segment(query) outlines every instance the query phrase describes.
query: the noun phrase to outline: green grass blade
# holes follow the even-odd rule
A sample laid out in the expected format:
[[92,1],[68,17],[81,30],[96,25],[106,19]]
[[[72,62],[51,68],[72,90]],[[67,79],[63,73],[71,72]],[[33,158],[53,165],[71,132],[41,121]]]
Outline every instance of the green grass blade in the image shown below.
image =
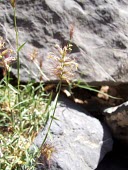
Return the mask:
[[18,52],[23,48],[26,43],[27,42],[23,43],[18,49],[17,52]]
[[74,84],[76,85],[76,86],[81,88],[86,89],[90,91],[92,91],[102,94],[106,96],[109,96],[111,98],[116,99],[120,99],[122,98],[118,98],[105,93],[100,91],[100,90],[95,89],[87,85]]
[[2,116],[10,120],[11,122],[11,119],[6,113],[2,112],[0,112],[0,116]]
[[8,87],[15,93],[19,94],[18,90],[15,88],[10,84],[8,84]]

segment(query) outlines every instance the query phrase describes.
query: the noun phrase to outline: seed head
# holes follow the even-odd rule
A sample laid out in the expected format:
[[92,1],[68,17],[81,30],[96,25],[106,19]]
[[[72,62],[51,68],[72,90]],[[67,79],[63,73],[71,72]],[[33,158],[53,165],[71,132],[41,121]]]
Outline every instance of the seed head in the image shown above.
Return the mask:
[[52,154],[56,151],[54,146],[53,146],[50,144],[44,144],[41,151],[42,156],[44,157],[46,161],[49,161],[51,158]]
[[16,0],[10,0],[11,5],[14,9],[16,6]]
[[0,67],[2,67],[2,69],[3,67],[5,74],[8,69],[9,71],[9,67],[11,63],[12,64],[15,60],[16,62],[16,57],[14,57],[12,56],[13,50],[11,49],[5,48],[5,43],[2,37],[0,37]]
[[54,61],[55,60],[53,68],[53,74],[57,76],[56,77],[60,79],[61,80],[63,80],[69,82],[70,78],[74,76],[74,72],[77,68],[78,65],[77,64],[75,60],[76,59],[71,58],[70,53],[72,49],[72,45],[70,44],[66,45],[68,46],[64,46],[64,48],[62,48],[58,45],[55,46],[57,50],[58,54],[59,55],[55,55],[54,53],[50,55],[50,59],[51,57]]
[[12,49],[5,49],[5,50],[1,52],[1,56],[5,56],[3,57],[8,58],[11,53],[12,55],[13,51]]
[[36,48],[34,48],[33,51],[29,56],[30,60],[33,61],[36,59],[37,59],[38,55],[38,52]]

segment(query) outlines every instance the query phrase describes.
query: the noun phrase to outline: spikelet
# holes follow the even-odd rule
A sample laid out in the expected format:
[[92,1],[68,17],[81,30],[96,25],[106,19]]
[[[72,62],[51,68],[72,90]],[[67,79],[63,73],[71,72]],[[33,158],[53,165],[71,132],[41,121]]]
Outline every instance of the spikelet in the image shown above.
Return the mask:
[[16,6],[16,0],[10,0],[11,5],[14,9]]
[[55,76],[61,80],[69,82],[70,80],[74,75],[74,71],[77,70],[78,65],[75,60],[76,59],[72,59],[70,55],[69,55],[72,50],[72,45],[70,44],[66,45],[68,46],[64,46],[64,48],[62,48],[58,45],[55,46],[58,52],[59,52],[58,55],[56,55],[53,53],[51,54],[49,58],[50,58],[55,61],[53,66],[53,70],[52,71]]

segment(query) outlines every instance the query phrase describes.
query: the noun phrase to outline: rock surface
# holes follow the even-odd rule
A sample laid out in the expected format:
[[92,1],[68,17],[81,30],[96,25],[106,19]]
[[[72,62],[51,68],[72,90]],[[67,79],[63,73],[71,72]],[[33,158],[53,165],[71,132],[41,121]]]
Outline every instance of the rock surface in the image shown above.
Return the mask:
[[106,120],[106,121],[108,125],[111,129],[115,138],[119,140],[124,143],[127,143],[128,145],[128,101],[118,106],[109,108],[105,110],[104,109],[104,113]]
[[[49,168],[42,165],[42,166],[38,167],[38,170],[41,169],[60,170],[94,170],[98,165],[101,160],[102,160],[106,153],[112,150],[113,141],[111,137],[111,135],[105,125],[101,124],[96,118],[94,118],[87,112],[77,105],[72,102],[66,98],[62,97],[60,102],[56,110],[55,117],[59,119],[60,120],[54,120],[51,129],[51,135],[49,135],[47,140],[46,143],[50,144],[55,147],[56,152],[54,152],[49,163]],[[44,138],[44,136],[47,130],[48,125],[47,125],[45,130],[38,135],[34,142],[37,146],[40,146]]]
[[[19,30],[19,43],[20,45],[25,42],[28,41],[22,50],[21,58],[22,61],[21,66],[21,81],[28,81],[29,78],[36,79],[38,82],[40,75],[38,69],[30,62],[28,58],[34,47],[38,49],[39,55],[38,60],[43,63],[43,70],[47,77],[51,80],[57,80],[57,78],[52,74],[51,67],[54,63],[46,57],[50,52],[54,52],[54,46],[56,43],[62,45],[66,43],[69,39],[69,30],[72,23],[74,26],[74,32],[72,41],[73,43],[73,50],[71,55],[75,57],[79,65],[78,69],[75,74],[75,78],[83,81],[88,83],[103,84],[115,84],[123,82],[128,82],[128,57],[127,53],[128,43],[128,31],[127,27],[128,23],[128,0],[85,0],[38,0],[24,0],[20,1],[17,1],[17,23]],[[5,0],[6,1],[0,1],[0,35],[5,35],[5,29],[6,31],[6,37],[12,44],[14,47],[15,41],[15,36],[13,24],[13,12],[10,5],[9,6],[9,1]],[[13,74],[16,75],[16,70],[15,65],[13,69]],[[48,79],[44,78],[45,82]]]

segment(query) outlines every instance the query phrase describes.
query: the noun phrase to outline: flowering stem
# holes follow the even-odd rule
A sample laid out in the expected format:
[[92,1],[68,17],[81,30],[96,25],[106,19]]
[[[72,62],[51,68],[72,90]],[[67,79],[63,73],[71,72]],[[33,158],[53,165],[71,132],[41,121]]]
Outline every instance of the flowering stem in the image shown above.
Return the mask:
[[16,36],[16,47],[18,50],[18,31],[16,19],[16,8],[13,8],[14,12],[14,23]]
[[56,100],[53,112],[51,118],[51,119],[47,132],[41,145],[41,149],[45,143],[47,138],[52,124],[55,114],[55,113],[57,106],[58,100],[60,93],[62,84],[62,80],[61,79],[59,83],[58,86],[59,84],[58,91],[55,98]]
[[59,59],[61,71],[59,73],[59,79],[60,79],[56,89],[57,93],[55,99],[55,104],[51,118],[51,120],[46,134],[42,143],[41,147],[42,149],[42,147],[45,143],[49,133],[54,117],[55,119],[54,115],[55,117],[55,113],[57,106],[58,100],[60,93],[63,79],[65,72],[65,65],[66,59],[65,58],[67,54],[67,49],[65,48],[62,49],[64,50],[59,50],[62,52],[60,53],[61,55],[60,61]]
[[[17,72],[18,82],[17,83],[18,87],[18,91],[19,91],[20,81],[20,71],[19,73],[20,69],[20,64],[19,53],[18,49],[19,45],[18,40],[18,31],[16,17],[16,8],[15,7],[13,8],[14,12],[14,24],[16,36],[16,46],[17,60]],[[18,102],[20,102],[20,94],[18,94]]]
[[10,99],[10,95],[9,88],[9,84],[10,72],[8,70],[7,73],[6,77],[7,83],[7,87],[8,93],[8,97],[9,103],[8,101],[9,105],[9,109],[11,107],[10,102],[11,104]]

